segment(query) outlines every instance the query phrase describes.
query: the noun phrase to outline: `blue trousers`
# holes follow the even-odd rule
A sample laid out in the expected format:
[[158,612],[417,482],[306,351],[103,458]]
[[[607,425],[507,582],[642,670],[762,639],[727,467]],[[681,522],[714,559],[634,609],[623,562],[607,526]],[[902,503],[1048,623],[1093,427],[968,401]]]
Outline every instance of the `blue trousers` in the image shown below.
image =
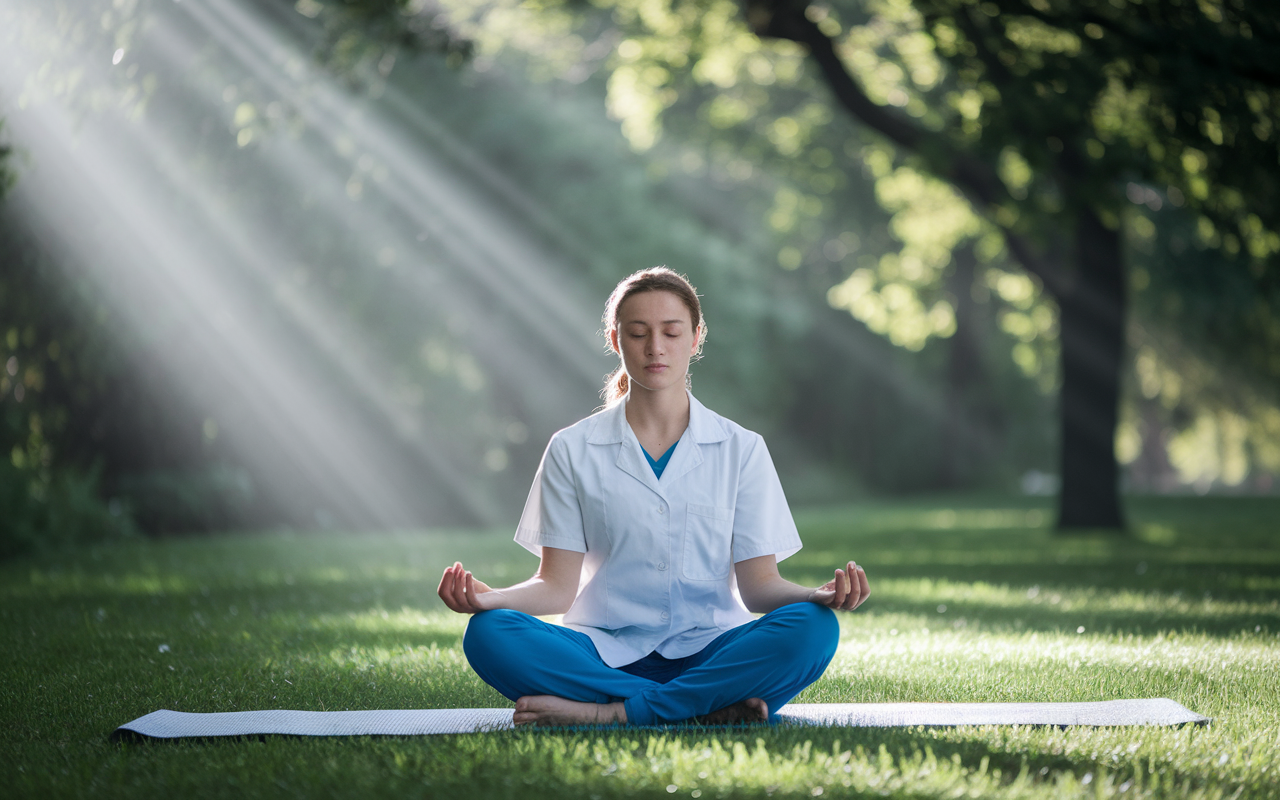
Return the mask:
[[469,622],[462,645],[473,670],[486,682],[510,700],[533,695],[550,695],[581,702],[604,703],[624,701],[628,723],[645,726],[682,721],[723,708],[749,698],[761,698],[767,703],[771,722],[777,722],[776,711],[821,676],[836,651],[840,628],[832,610],[809,602],[785,606],[719,636],[700,652],[684,658],[667,659],[655,653],[622,668],[611,668],[601,660],[590,637],[580,632],[546,623],[516,610],[493,610],[475,614]]

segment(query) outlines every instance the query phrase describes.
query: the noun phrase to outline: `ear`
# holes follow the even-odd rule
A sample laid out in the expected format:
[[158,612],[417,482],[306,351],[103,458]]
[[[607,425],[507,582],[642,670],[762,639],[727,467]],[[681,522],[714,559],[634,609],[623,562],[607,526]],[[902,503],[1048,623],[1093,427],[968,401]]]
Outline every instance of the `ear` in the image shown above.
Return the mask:
[[620,354],[620,349],[618,339],[618,332],[616,327],[608,331],[608,340],[611,350],[616,354]]
[[691,354],[696,354],[697,351],[701,342],[702,334],[702,330],[701,326],[695,326]]

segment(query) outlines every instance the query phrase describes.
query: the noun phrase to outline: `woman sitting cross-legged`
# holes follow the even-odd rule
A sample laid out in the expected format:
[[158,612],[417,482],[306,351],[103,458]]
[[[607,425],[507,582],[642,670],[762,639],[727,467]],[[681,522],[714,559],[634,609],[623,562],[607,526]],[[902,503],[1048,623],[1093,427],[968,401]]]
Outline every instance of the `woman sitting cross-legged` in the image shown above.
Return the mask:
[[[464,637],[465,656],[482,679],[516,703],[515,724],[659,724],[689,720],[712,723],[776,720],[776,711],[821,675],[836,651],[840,631],[833,610],[853,610],[869,593],[865,571],[850,560],[817,590],[781,579],[776,563],[802,547],[773,463],[761,437],[703,407],[687,389],[688,368],[707,336],[698,296],[687,280],[667,268],[653,268],[624,278],[608,300],[604,320],[609,345],[622,361],[606,387],[606,408],[551,437],[514,538],[542,559],[535,576],[515,586],[492,590],[458,563],[445,570],[437,592],[451,610],[472,615]],[[562,613],[563,627],[534,618]]]

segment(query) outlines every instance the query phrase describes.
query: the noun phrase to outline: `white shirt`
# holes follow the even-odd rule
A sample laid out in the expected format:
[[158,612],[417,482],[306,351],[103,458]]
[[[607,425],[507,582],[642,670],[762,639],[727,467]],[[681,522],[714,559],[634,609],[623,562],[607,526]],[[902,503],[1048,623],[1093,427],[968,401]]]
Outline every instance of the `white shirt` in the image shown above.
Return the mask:
[[680,658],[700,651],[721,633],[753,619],[738,594],[733,563],[770,554],[782,561],[802,546],[773,463],[762,437],[707,409],[690,394],[690,421],[660,479],[656,477],[625,417],[625,402],[617,403],[553,435],[535,477],[514,540],[539,556],[542,545],[586,554],[576,599],[564,618],[564,624],[591,637],[602,659],[612,668],[629,664],[655,651],[668,658]]

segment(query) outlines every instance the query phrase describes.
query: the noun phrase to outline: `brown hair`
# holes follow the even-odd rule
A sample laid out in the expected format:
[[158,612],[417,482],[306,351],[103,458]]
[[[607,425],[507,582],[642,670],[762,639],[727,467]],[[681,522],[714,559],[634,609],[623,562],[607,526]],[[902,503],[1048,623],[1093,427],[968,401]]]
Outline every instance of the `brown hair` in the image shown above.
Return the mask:
[[[658,266],[633,273],[619,282],[607,300],[602,320],[607,347],[614,352],[609,334],[618,328],[618,310],[624,301],[635,294],[652,291],[667,291],[676,295],[688,309],[697,330],[697,347],[693,356],[695,360],[700,357],[707,333],[707,329],[696,290],[686,277],[664,266]],[[622,363],[607,376],[601,394],[607,406],[611,406],[624,397],[629,389],[629,380]]]

